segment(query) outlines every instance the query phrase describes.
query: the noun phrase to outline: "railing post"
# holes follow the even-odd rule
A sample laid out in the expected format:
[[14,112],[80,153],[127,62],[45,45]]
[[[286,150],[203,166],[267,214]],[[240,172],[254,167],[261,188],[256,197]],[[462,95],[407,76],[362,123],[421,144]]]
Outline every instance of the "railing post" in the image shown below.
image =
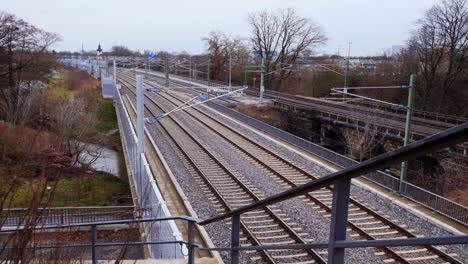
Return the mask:
[[241,246],[240,245],[240,215],[234,215],[232,219],[231,234],[231,255],[230,260],[231,258],[231,264],[239,264],[239,259],[240,255],[239,254],[239,250],[235,249],[232,248]]
[[60,209],[60,222],[62,226],[64,223],[64,209],[62,209],[64,208]]
[[92,225],[92,263],[94,264],[98,264],[98,260],[96,244],[97,240],[97,225]]
[[194,242],[196,229],[195,228],[195,222],[193,221],[188,221],[188,260],[188,264],[195,264],[195,251],[194,253],[195,247],[193,246]]
[[338,241],[346,240],[346,234],[348,214],[350,187],[351,179],[346,180],[342,180],[335,182],[333,192],[333,198],[331,219],[330,232],[328,252],[328,263],[338,264],[340,263],[344,263],[344,258],[345,248],[335,248],[335,243]]

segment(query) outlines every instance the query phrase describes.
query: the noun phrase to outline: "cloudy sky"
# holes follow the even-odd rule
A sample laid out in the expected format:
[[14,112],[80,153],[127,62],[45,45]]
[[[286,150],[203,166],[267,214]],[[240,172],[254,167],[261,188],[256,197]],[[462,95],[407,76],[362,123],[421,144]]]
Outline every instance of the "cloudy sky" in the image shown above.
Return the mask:
[[112,45],[119,44],[125,45],[133,49],[143,49],[177,51],[185,50],[192,54],[204,51],[205,47],[201,39],[212,30],[219,30],[246,38],[250,37],[250,27],[247,21],[247,13],[265,10],[275,11],[281,8],[294,7],[301,16],[311,18],[323,27],[329,41],[324,47],[320,48],[319,53],[336,53],[345,54],[347,50],[347,42],[352,42],[350,54],[359,56],[380,54],[394,45],[404,44],[416,20],[422,16],[423,12],[439,1],[435,0],[232,0],[130,0],[81,0],[77,1],[61,0],[0,0],[0,10],[12,13],[43,29],[60,34],[64,39],[53,48],[57,50],[79,51],[83,42],[86,50],[95,49],[100,41],[104,50],[108,50]]

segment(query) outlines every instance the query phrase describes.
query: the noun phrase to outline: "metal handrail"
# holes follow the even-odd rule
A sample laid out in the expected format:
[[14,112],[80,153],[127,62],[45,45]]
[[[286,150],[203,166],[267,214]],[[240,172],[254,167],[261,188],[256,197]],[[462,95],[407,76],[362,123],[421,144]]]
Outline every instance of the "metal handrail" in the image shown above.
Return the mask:
[[[172,216],[170,217],[149,218],[141,219],[133,219],[117,220],[107,221],[93,222],[74,224],[61,225],[51,226],[45,226],[35,227],[35,230],[41,230],[61,228],[70,228],[90,226],[97,225],[95,226],[106,225],[131,224],[133,223],[156,222],[166,221],[173,220],[183,220],[190,221],[198,223],[203,220],[189,216]],[[10,229],[0,230],[0,233],[10,233],[20,231],[28,228],[20,226],[15,229]]]
[[[69,207],[42,207],[37,209],[40,210],[66,210],[70,209],[74,210],[75,209],[127,209],[134,208],[136,207],[132,205],[126,206],[127,205],[124,205],[120,206],[98,206],[74,207],[73,206]],[[1,210],[3,211],[1,212],[8,211],[27,211],[31,209],[29,208],[5,208]]]
[[[342,168],[348,167],[358,162],[338,153],[332,151],[321,146],[279,129],[268,124],[216,103],[211,102],[209,106],[221,112],[244,122],[251,126],[271,135],[287,142],[308,152],[318,156],[322,159]],[[463,225],[468,226],[468,216],[465,212],[462,216],[452,211],[462,211],[467,212],[468,208],[462,205],[436,194],[426,190],[418,188],[409,182],[404,182],[407,187],[401,195],[429,209],[447,217]],[[399,179],[392,176],[382,171],[375,171],[362,177],[390,191],[399,191]],[[415,198],[413,193],[406,191],[411,189],[414,190],[418,189],[424,192],[424,199]],[[433,198],[441,201],[449,206],[434,205],[428,204],[426,198]]]
[[[127,220],[119,220],[89,223],[39,227],[34,227],[35,230],[56,229],[60,229],[90,226],[92,232],[91,243],[85,244],[75,244],[53,245],[44,246],[38,245],[31,247],[26,247],[23,249],[32,249],[36,250],[58,248],[69,248],[92,247],[92,263],[95,264],[99,263],[99,258],[98,247],[121,246],[143,245],[162,244],[186,244],[189,250],[188,255],[188,264],[195,264],[195,249],[207,251],[242,251],[265,250],[292,249],[319,249],[329,247],[329,243],[293,244],[262,246],[237,246],[208,248],[194,242],[195,231],[195,225],[202,222],[200,219],[189,216],[174,216],[170,217]],[[123,242],[101,243],[97,243],[98,226],[103,225],[128,224],[132,224],[148,222],[174,221],[179,220],[187,221],[189,229],[187,240],[158,241],[140,242]],[[453,236],[435,237],[430,238],[426,237],[418,238],[392,239],[386,239],[366,241],[361,240],[349,241],[344,240],[335,242],[335,247],[342,249],[348,248],[369,247],[402,246],[422,246],[430,244],[435,245],[468,244],[468,235]],[[0,230],[0,233],[14,233],[21,232],[26,227],[19,227],[15,229]],[[5,247],[1,250],[13,250],[16,248]]]
[[346,180],[358,177],[364,174],[384,168],[418,156],[422,154],[438,150],[468,139],[468,123],[452,128],[432,136],[413,143],[407,146],[391,152],[386,153],[368,160],[354,165],[311,182],[288,190],[269,197],[259,201],[224,214],[210,218],[199,223],[200,225],[204,225],[215,222],[256,209],[264,207],[271,204],[280,202],[333,184],[338,181]]
[[[97,226],[101,225],[121,223],[132,223],[156,221],[188,220],[188,240],[159,241],[151,242],[145,244],[158,243],[177,243],[186,244],[189,250],[188,263],[194,264],[194,248],[211,251],[216,250],[226,250],[231,252],[231,264],[239,264],[239,251],[246,250],[259,250],[313,248],[328,248],[328,257],[329,263],[344,263],[344,248],[365,247],[406,246],[452,244],[468,244],[468,235],[444,237],[383,239],[370,241],[352,241],[346,240],[346,233],[351,179],[362,175],[417,156],[444,148],[468,138],[468,122],[456,127],[424,139],[397,150],[354,165],[311,182],[288,190],[224,214],[201,221],[191,217],[174,217],[128,220],[119,220],[95,223],[77,224],[67,226],[92,226],[92,244],[83,246],[92,246],[93,252],[93,264],[98,262],[96,247],[120,244],[124,243],[97,243]],[[295,197],[329,185],[334,185],[329,242],[327,243],[260,246],[256,247],[240,246],[240,215],[244,213]],[[204,248],[194,243],[195,224],[204,225],[223,220],[232,217],[231,236],[231,247],[223,248]],[[453,263],[462,263],[446,254],[443,259]]]

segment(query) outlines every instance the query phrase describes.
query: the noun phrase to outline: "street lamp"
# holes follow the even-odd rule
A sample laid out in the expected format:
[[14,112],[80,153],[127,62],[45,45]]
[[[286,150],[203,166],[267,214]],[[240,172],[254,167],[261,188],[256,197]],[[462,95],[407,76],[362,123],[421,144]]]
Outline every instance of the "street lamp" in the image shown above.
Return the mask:
[[50,202],[51,194],[52,187],[51,186],[47,186],[48,200],[48,202]]

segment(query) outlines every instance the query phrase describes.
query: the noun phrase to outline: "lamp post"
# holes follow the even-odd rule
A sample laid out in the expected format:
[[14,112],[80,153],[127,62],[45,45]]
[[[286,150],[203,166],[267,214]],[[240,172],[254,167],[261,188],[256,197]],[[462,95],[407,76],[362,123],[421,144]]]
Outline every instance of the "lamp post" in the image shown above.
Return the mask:
[[48,200],[47,202],[50,203],[51,196],[51,192],[52,188],[51,186],[47,186]]

